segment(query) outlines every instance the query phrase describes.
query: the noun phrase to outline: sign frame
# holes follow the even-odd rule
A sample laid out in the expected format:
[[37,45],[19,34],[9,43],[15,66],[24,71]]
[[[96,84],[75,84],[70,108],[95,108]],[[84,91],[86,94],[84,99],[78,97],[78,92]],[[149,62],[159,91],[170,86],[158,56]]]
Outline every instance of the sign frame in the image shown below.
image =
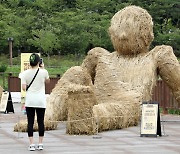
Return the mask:
[[6,112],[7,105],[9,96],[9,92],[8,91],[4,91],[2,94],[1,98],[0,107],[0,112]]
[[15,113],[14,112],[14,109],[12,101],[11,93],[8,91],[4,91],[1,98],[0,107],[0,113],[6,113],[4,114],[11,112]]
[[143,137],[157,137],[157,135],[162,136],[161,133],[160,115],[159,107],[159,103],[157,102],[143,102],[142,105],[142,112],[141,119],[140,132],[140,136]]

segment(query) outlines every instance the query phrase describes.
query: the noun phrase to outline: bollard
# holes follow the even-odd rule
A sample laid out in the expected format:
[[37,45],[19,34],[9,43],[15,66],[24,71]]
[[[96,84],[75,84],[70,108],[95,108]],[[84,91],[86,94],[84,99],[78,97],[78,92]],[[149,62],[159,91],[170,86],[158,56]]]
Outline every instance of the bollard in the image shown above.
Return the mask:
[[18,116],[18,140],[19,138],[23,138],[24,137],[20,137],[19,124],[20,120],[20,116]]
[[101,136],[100,136],[98,132],[99,126],[99,118],[97,117],[95,117],[96,126],[95,130],[96,128],[96,133],[93,137],[93,139],[101,139],[103,137]]

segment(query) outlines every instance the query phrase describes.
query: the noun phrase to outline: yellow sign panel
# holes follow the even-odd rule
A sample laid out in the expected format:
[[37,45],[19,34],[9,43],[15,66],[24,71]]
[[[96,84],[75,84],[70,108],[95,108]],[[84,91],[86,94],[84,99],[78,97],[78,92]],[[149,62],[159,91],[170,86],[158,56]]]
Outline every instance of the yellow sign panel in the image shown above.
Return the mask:
[[[31,54],[33,53],[21,53],[21,72],[22,72],[30,68],[31,68],[30,65],[29,59]],[[21,89],[21,97],[25,97],[26,94],[25,91],[22,90],[22,86]]]
[[29,61],[30,55],[33,53],[21,53],[21,72],[22,72],[30,68],[30,65]]

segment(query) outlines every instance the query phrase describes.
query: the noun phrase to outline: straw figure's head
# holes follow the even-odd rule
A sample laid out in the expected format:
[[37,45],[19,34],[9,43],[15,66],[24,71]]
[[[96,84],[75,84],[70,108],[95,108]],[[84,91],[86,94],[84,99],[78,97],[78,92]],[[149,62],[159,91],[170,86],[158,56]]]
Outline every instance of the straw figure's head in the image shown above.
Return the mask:
[[153,29],[153,24],[152,19],[149,13],[145,10],[139,7],[135,6],[128,6],[116,13],[111,20],[111,25],[109,28],[109,34],[115,50],[119,53],[117,54],[126,55],[136,55],[143,52],[147,52],[151,43],[154,38]]

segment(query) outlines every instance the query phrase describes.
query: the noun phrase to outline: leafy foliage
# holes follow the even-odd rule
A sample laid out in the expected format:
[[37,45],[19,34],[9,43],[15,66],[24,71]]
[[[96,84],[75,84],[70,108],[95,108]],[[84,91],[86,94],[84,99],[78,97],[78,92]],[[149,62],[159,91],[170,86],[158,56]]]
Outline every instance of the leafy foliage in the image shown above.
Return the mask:
[[0,67],[0,72],[5,72],[7,69],[7,65],[3,64],[1,64]]
[[62,55],[69,54],[76,54],[74,55],[84,54],[93,47],[98,46],[104,47],[108,50],[113,51],[113,47],[107,32],[112,16],[119,10],[128,5],[137,5],[147,9],[152,16],[154,21],[154,28],[155,38],[152,44],[152,48],[157,45],[165,44],[173,46],[176,55],[180,56],[179,46],[180,38],[180,21],[179,23],[180,15],[180,4],[179,0],[112,0],[47,0],[0,0],[0,42],[1,46],[0,51],[2,53],[8,53],[8,48],[7,37],[14,37],[13,48],[13,54],[17,56],[18,50],[25,52],[40,52],[45,55],[55,55],[61,53]]

